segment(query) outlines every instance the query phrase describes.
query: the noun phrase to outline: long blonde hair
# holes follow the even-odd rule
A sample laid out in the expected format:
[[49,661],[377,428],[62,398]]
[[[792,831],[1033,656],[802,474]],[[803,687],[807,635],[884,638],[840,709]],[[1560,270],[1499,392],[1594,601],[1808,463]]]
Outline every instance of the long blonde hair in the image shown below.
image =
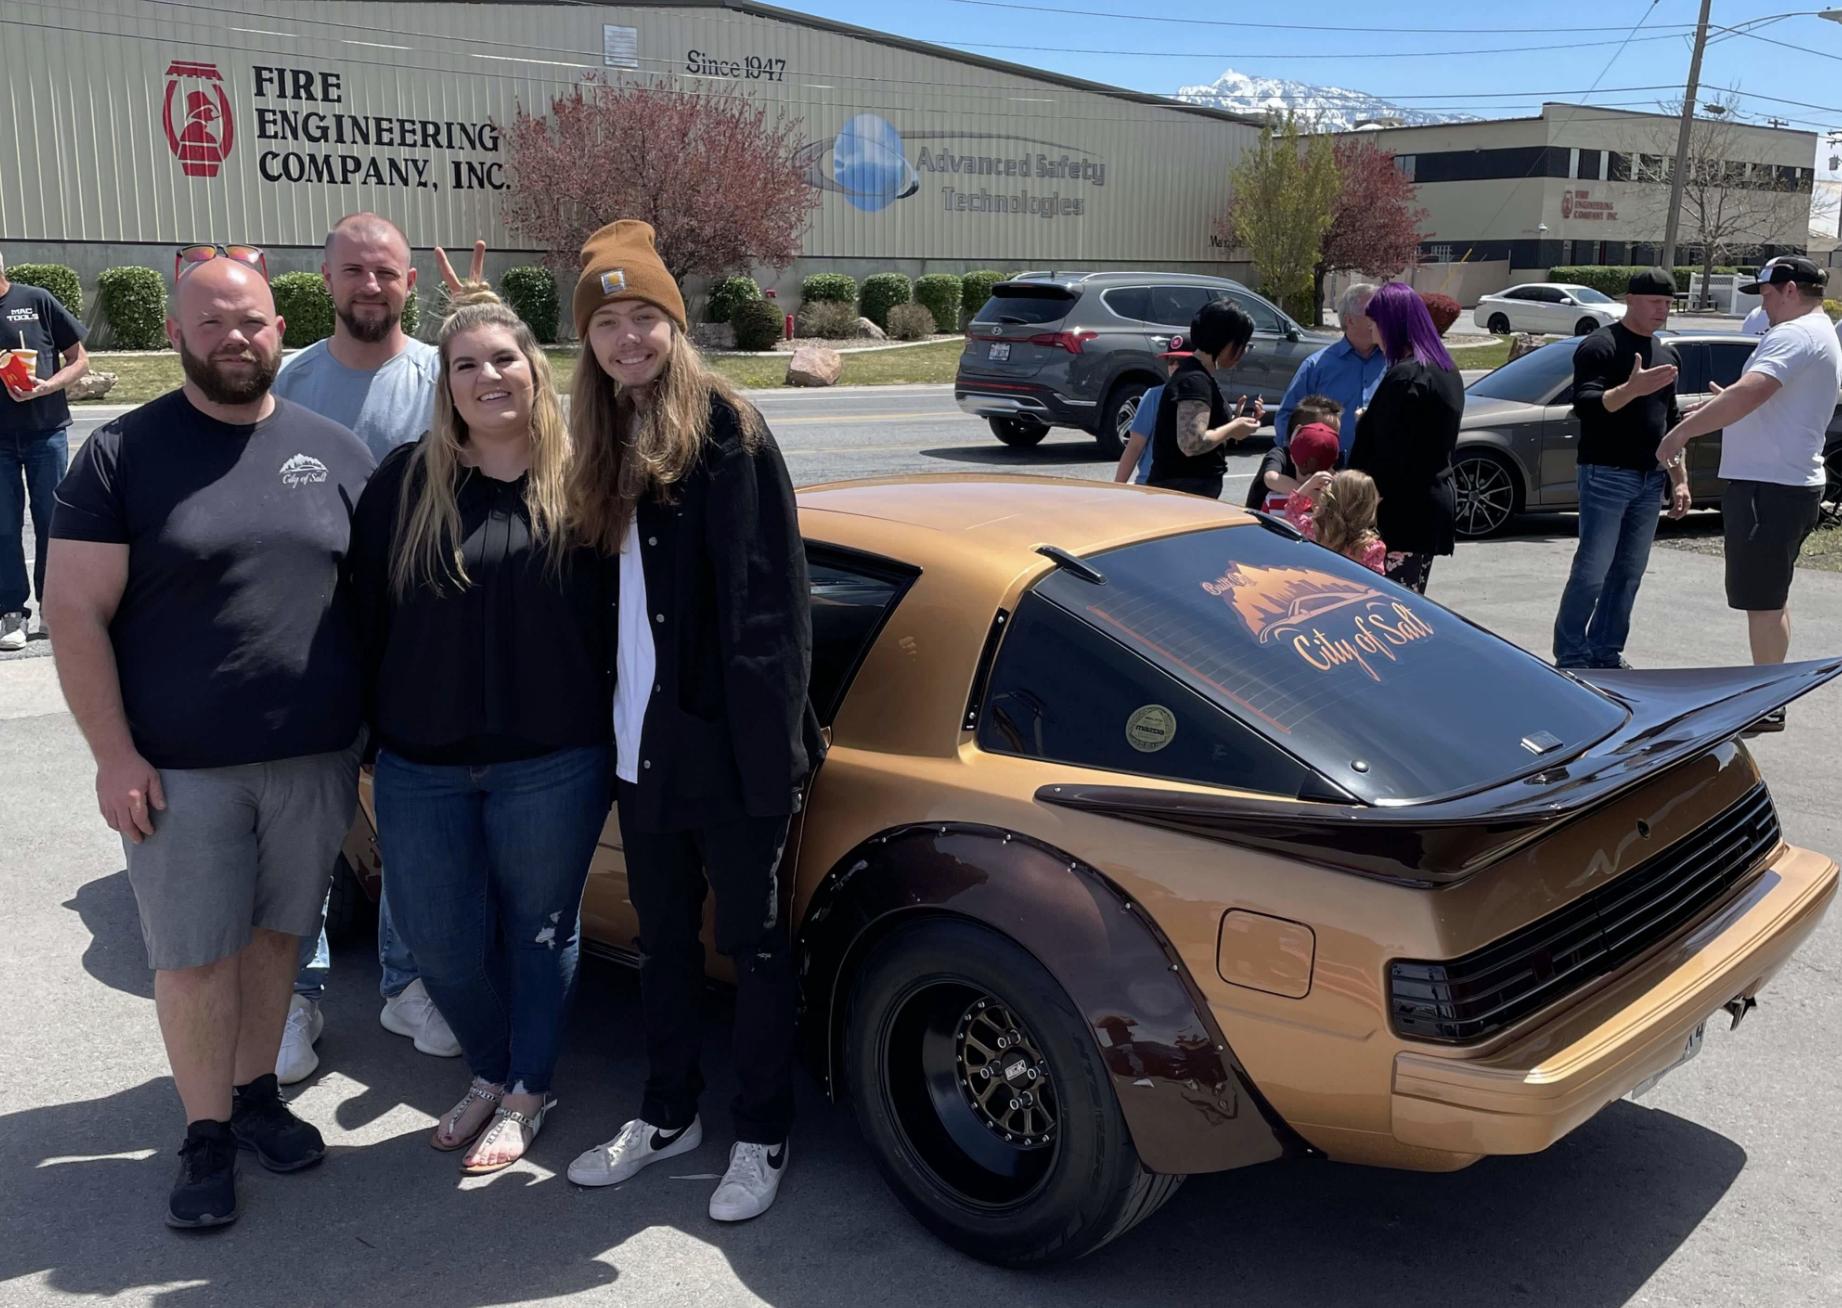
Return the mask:
[[546,551],[548,567],[558,571],[568,544],[567,483],[571,461],[571,436],[556,395],[549,362],[528,326],[485,283],[469,282],[454,295],[451,310],[439,329],[440,366],[430,431],[411,453],[399,502],[391,576],[394,593],[400,598],[420,584],[440,593],[449,582],[462,590],[470,584],[461,553],[461,526],[456,487],[469,432],[454,406],[450,388],[449,346],[456,336],[483,327],[506,328],[529,366],[534,384],[530,426],[531,460],[523,494],[534,540]]
[[1375,527],[1380,498],[1377,486],[1368,474],[1354,470],[1343,470],[1333,475],[1313,511],[1312,520],[1317,543],[1338,553],[1347,554],[1366,545],[1370,539],[1376,538]]
[[647,494],[669,502],[675,488],[694,468],[709,434],[713,397],[725,401],[735,414],[745,449],[757,448],[765,429],[759,414],[723,376],[711,370],[689,338],[673,324],[671,351],[642,409],[602,367],[589,342],[584,339],[573,380],[569,420],[576,456],[568,487],[569,520],[576,537],[608,554],[618,553],[638,502]]

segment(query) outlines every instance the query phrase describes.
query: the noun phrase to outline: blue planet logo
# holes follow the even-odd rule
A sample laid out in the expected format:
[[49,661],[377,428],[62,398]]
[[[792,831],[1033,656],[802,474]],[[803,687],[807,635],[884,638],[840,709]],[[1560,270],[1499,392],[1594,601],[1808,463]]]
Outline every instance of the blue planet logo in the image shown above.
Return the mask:
[[920,186],[919,174],[906,157],[902,136],[890,122],[875,114],[859,114],[847,121],[831,143],[830,179],[824,179],[815,166],[808,174],[808,181],[825,190],[841,193],[854,207],[866,212],[879,212],[895,201],[917,194]]

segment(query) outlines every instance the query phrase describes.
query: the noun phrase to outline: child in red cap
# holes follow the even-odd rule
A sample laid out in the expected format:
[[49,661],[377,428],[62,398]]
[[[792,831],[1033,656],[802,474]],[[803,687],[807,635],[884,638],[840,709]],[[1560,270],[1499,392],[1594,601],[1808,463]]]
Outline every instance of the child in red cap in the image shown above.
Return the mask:
[[1293,431],[1287,450],[1300,477],[1298,488],[1289,495],[1281,509],[1282,516],[1296,528],[1309,536],[1311,515],[1340,457],[1341,448],[1338,433],[1325,423],[1311,423]]

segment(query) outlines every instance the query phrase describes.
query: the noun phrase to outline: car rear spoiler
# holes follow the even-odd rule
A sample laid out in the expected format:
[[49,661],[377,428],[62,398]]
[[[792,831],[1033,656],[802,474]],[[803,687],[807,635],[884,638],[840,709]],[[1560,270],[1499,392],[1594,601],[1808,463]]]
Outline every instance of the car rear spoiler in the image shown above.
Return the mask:
[[1571,674],[1622,704],[1629,713],[1623,727],[1578,754],[1545,762],[1537,771],[1480,790],[1416,801],[1377,804],[1320,802],[1171,790],[1149,786],[1045,785],[1036,792],[1037,801],[1285,855],[1360,874],[1421,885],[1446,884],[1463,879],[1502,859],[1555,825],[1589,812],[1672,767],[1737,737],[1762,717],[1842,674],[1842,658],[1777,666],[1649,671],[1582,671]]

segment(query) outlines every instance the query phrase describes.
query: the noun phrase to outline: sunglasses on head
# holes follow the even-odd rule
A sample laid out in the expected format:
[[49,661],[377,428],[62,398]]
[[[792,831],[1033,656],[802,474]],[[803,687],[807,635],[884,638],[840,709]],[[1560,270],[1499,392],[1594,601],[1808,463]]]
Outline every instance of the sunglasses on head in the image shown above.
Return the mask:
[[193,268],[219,257],[227,258],[257,269],[267,281],[266,254],[259,247],[235,244],[229,245],[200,243],[182,247],[176,252],[174,279],[176,283],[182,275]]

